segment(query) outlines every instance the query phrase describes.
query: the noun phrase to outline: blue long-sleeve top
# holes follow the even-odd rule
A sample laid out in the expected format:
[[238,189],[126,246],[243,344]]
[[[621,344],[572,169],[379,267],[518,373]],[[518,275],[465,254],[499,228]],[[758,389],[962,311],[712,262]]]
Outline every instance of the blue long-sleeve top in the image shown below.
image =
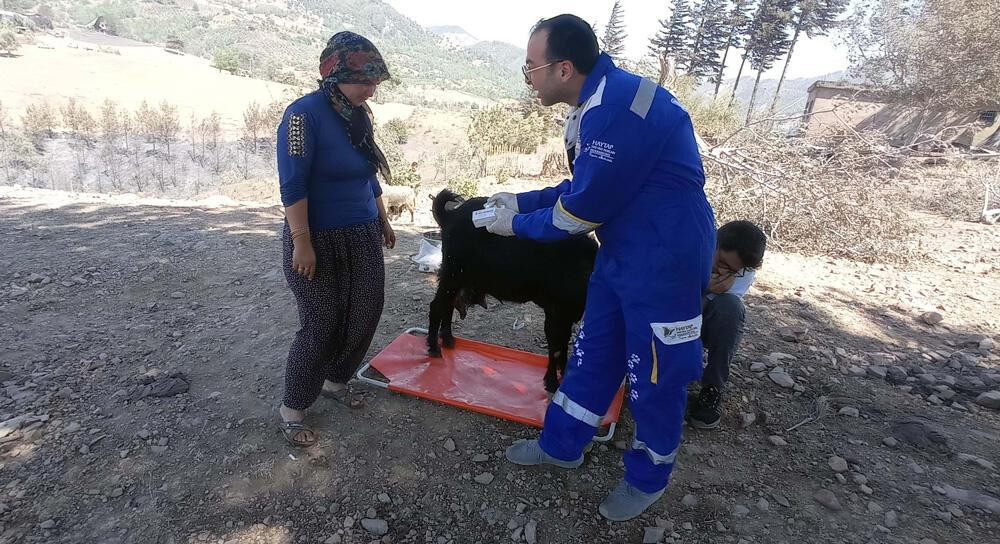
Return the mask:
[[[519,215],[513,218],[513,230],[518,237],[547,241],[595,230],[603,242],[616,237],[629,220],[636,220],[635,214],[670,213],[668,209],[686,194],[703,199],[704,173],[689,115],[671,93],[651,82],[616,67],[609,56],[603,53],[585,81],[578,102],[581,106],[571,113],[568,123],[578,123],[576,132],[567,130],[567,146],[575,151],[572,179],[550,188],[518,194]],[[640,199],[647,205],[636,205]]]
[[315,91],[296,100],[286,108],[277,133],[277,163],[282,204],[287,207],[307,197],[309,226],[313,230],[333,229],[367,223],[379,217],[375,200],[383,193],[376,176],[376,168],[350,142],[346,123],[335,111],[322,91]]

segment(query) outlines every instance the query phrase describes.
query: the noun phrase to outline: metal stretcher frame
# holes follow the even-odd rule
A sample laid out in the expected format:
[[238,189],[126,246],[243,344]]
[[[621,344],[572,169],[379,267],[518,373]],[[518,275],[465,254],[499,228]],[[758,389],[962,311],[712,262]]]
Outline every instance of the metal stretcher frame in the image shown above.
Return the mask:
[[[355,376],[358,381],[374,386],[541,428],[547,401],[541,381],[549,360],[546,356],[456,337],[455,349],[442,349],[442,358],[430,358],[426,352],[425,338],[427,331],[421,328],[409,328],[357,371]],[[607,433],[593,437],[596,442],[607,442],[614,436],[624,397],[624,386],[616,396],[602,422],[602,427]],[[375,369],[390,381],[385,382],[365,375],[369,369]]]

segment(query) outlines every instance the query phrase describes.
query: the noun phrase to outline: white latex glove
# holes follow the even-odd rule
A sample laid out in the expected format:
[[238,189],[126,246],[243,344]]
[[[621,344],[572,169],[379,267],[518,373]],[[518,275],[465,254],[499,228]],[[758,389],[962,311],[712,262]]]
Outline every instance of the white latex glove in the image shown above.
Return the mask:
[[486,202],[484,206],[486,207],[505,208],[518,212],[519,211],[516,194],[505,192],[499,192],[490,197]]
[[513,236],[514,234],[512,223],[513,219],[517,212],[511,209],[504,207],[498,207],[496,210],[496,217],[493,222],[485,227],[491,233],[503,236]]

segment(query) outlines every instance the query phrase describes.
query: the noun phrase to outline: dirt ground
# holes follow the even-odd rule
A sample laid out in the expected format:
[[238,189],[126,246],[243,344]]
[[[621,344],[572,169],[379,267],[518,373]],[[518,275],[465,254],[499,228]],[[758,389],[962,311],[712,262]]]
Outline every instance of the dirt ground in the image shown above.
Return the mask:
[[[105,543],[431,543],[520,542],[905,543],[1000,542],[1000,411],[976,404],[982,393],[1000,388],[1000,350],[996,349],[1000,292],[1000,229],[918,214],[926,258],[903,268],[770,252],[749,297],[747,331],[734,367],[721,431],[688,431],[665,497],[637,520],[612,525],[599,516],[596,506],[621,476],[622,451],[632,434],[627,412],[613,443],[592,448],[584,466],[571,472],[512,466],[501,451],[515,439],[537,436],[536,429],[361,385],[368,406],[357,412],[320,400],[308,418],[322,438],[311,450],[288,448],[272,426],[272,409],[280,399],[284,360],[297,323],[293,301],[279,266],[279,215],[274,209],[78,195],[30,189],[0,189],[0,542]],[[387,301],[372,355],[408,326],[424,326],[435,281],[409,261],[431,219],[423,208],[415,225],[397,224],[398,248],[386,252]],[[541,314],[533,307],[507,304],[488,310],[474,308],[455,334],[542,353]],[[140,398],[145,382],[184,372],[190,389],[174,396]]]

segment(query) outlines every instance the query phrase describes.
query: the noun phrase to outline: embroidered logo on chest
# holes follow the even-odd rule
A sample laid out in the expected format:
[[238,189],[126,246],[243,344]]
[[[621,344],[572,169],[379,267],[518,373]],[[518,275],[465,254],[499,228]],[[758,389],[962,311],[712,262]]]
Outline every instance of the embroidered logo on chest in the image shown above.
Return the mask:
[[614,145],[612,144],[597,140],[593,140],[586,144],[580,154],[586,154],[593,158],[601,160],[610,163],[614,160],[616,153]]

